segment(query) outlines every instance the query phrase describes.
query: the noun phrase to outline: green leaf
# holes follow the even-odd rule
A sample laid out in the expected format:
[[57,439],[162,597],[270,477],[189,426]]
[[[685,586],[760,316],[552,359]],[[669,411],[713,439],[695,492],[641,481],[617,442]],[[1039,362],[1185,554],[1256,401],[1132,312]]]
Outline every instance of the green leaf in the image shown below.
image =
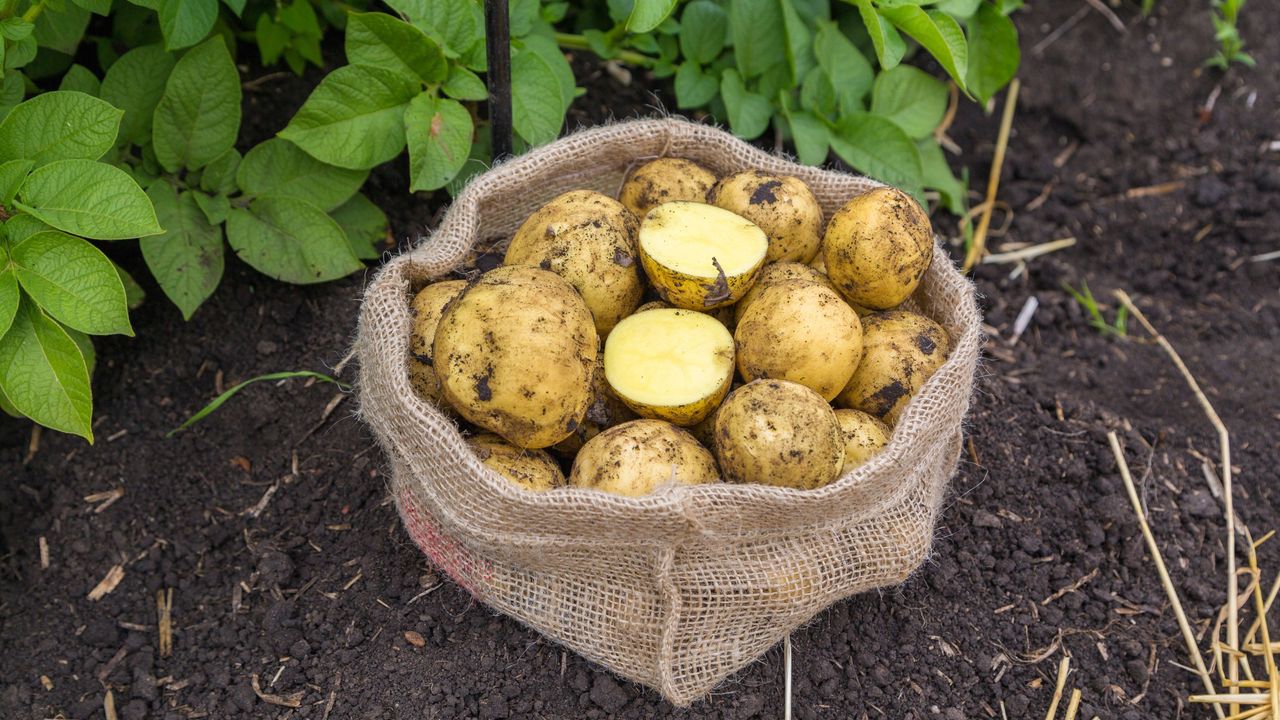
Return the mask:
[[193,170],[201,168],[234,146],[241,122],[241,89],[239,76],[223,38],[215,36],[189,51],[177,62],[165,85],[165,90],[154,112],[153,131],[156,157],[167,171],[176,172],[182,168]]
[[241,17],[247,4],[247,0],[222,0],[223,4],[227,6],[237,17]]
[[512,38],[521,38],[534,30],[540,14],[540,0],[510,0],[509,7],[509,33]]
[[260,55],[263,65],[269,65],[276,63],[289,47],[294,37],[283,24],[278,22],[268,12],[259,15],[254,28],[254,38],[259,50]]
[[803,111],[788,111],[786,115],[799,161],[807,165],[820,165],[825,162],[829,153],[830,142],[829,131],[825,123],[811,113]]
[[27,159],[15,159],[0,164],[0,205],[8,206],[12,203],[21,184],[34,166],[34,162]]
[[24,300],[8,332],[0,340],[0,385],[8,402],[21,414],[51,429],[78,435],[92,442],[90,374],[84,353],[70,335],[32,302]]
[[45,231],[34,234],[10,249],[14,270],[23,289],[47,312],[63,324],[90,334],[117,334],[132,335],[124,286],[112,262],[99,250],[87,241],[56,231]]
[[563,124],[564,112],[560,80],[548,62],[536,52],[525,51],[515,55],[512,61],[512,101],[513,123],[516,133],[531,145],[540,145],[555,139],[558,135]]
[[19,191],[19,206],[39,220],[55,228],[84,237],[107,240],[133,238],[161,233],[151,204],[142,190],[127,173],[113,166],[89,160],[59,160],[35,169],[26,179]]
[[0,273],[0,337],[3,337],[10,327],[20,304],[21,294],[16,276],[12,268],[8,266],[9,261],[6,248],[0,244],[0,259],[6,266]]
[[171,183],[162,181],[152,185],[148,194],[165,229],[163,234],[141,239],[140,246],[146,263],[166,296],[178,307],[184,318],[189,320],[198,308],[217,288],[224,270],[224,252],[221,229],[209,222],[197,204],[194,192],[178,195]]
[[635,0],[634,4],[626,22],[626,31],[633,33],[647,33],[653,30],[665,20],[673,12],[678,0]]
[[852,0],[857,7],[861,18],[871,40],[882,70],[887,70],[897,66],[906,52],[906,45],[894,26],[879,14],[873,6],[870,0]]
[[377,248],[386,237],[388,225],[385,213],[362,194],[358,193],[340,207],[334,210],[330,214],[343,230],[353,253],[358,258],[364,260],[377,260],[380,254]]
[[[445,188],[452,198],[457,196],[472,178],[488,170],[491,158],[492,149],[490,127],[486,124],[478,127],[475,133],[469,156],[462,168]],[[519,152],[519,142],[516,138],[514,151]]]
[[74,0],[75,4],[90,12],[101,16],[105,16],[109,15],[111,8],[112,0]]
[[834,87],[827,73],[820,67],[813,67],[807,75],[801,87],[800,104],[806,110],[820,116],[833,117],[836,113],[837,108],[836,93]]
[[[112,262],[125,290],[126,302],[128,309],[133,310],[141,306],[145,299],[146,294],[142,287],[138,284],[131,274],[117,264]],[[89,360],[89,366],[91,374],[93,367],[93,361]],[[91,343],[88,347],[92,348]]]
[[16,106],[0,124],[0,157],[31,159],[37,166],[56,160],[71,159],[97,160],[114,145],[123,113],[104,101],[80,92],[55,91],[36,96]]
[[955,177],[947,162],[942,149],[934,138],[927,138],[917,142],[922,168],[922,184],[926,187],[936,189],[939,193],[943,205],[953,214],[959,216],[964,214],[967,203],[967,185]]
[[33,37],[26,37],[11,44],[6,43],[3,54],[5,69],[14,69],[24,67],[35,58],[38,52],[37,40]]
[[942,0],[935,5],[935,9],[957,18],[966,19],[971,17],[983,3],[982,0]]
[[23,76],[19,71],[10,70],[4,74],[3,82],[0,86],[0,119],[7,117],[8,113],[22,101],[25,93],[25,81]]
[[965,82],[968,64],[968,47],[964,34],[957,22],[948,15],[935,11],[926,11],[914,5],[894,8],[881,8],[879,13],[902,31],[914,39],[938,61],[962,90],[966,89]]
[[460,57],[483,37],[482,15],[477,13],[470,0],[390,0],[386,3],[444,46],[449,57]]
[[325,211],[335,208],[354,195],[368,176],[368,171],[345,169],[322,163],[304,152],[296,145],[280,138],[272,138],[253,148],[245,156],[236,174],[237,186],[248,196],[272,195],[293,197],[307,202]]
[[449,69],[449,74],[441,89],[447,96],[460,100],[481,101],[487,99],[488,94],[486,85],[478,76],[460,65],[452,65]]
[[713,75],[706,73],[693,62],[684,62],[678,68],[675,75],[674,87],[678,107],[682,109],[691,109],[704,106],[717,96],[720,89],[720,84]]
[[871,112],[886,117],[904,130],[913,140],[929,136],[941,121],[946,112],[948,101],[948,91],[946,85],[926,72],[909,65],[901,65],[877,76],[872,93]]
[[23,213],[15,215],[5,222],[3,226],[4,235],[8,237],[10,245],[17,245],[30,236],[43,231],[53,230],[53,228],[28,214]]
[[819,65],[826,74],[835,93],[840,116],[863,110],[863,99],[872,86],[874,74],[870,64],[834,22],[823,22],[818,25],[813,44],[813,48]]
[[101,83],[95,74],[87,68],[79,64],[73,64],[67,71],[60,82],[57,90],[64,91],[74,91],[97,97],[100,92]]
[[695,0],[684,7],[681,17],[681,31],[679,38],[681,52],[687,62],[691,61],[699,65],[705,65],[716,59],[724,49],[728,40],[728,15],[721,6],[710,0]]
[[843,118],[836,126],[831,136],[831,147],[845,162],[858,171],[908,192],[919,194],[922,173],[920,157],[914,143],[902,129],[888,119],[867,113],[857,113]]
[[227,196],[221,194],[211,195],[198,191],[192,191],[190,193],[210,224],[215,225],[220,225],[224,223],[230,211],[230,202]]
[[143,145],[151,142],[153,117],[156,107],[165,91],[166,82],[176,62],[174,55],[167,52],[159,45],[147,45],[128,51],[108,68],[102,83],[101,96],[103,100],[124,111],[124,116],[120,126],[119,139],[132,144]]
[[285,371],[261,375],[239,383],[225,391],[179,426],[167,433],[165,437],[171,437],[178,432],[187,428],[203,419],[217,410],[228,400],[248,385],[258,382],[290,379],[295,378],[312,378],[337,385],[345,390],[349,387],[328,375],[310,371]]
[[74,55],[86,30],[90,17],[90,12],[76,5],[63,5],[61,9],[51,9],[46,1],[46,8],[37,18],[32,36],[39,47],[51,49],[69,55]]
[[353,253],[341,227],[320,209],[303,201],[292,198],[267,196],[254,201],[248,210],[236,208],[231,211],[227,223],[227,238],[241,259],[264,274],[282,281],[298,284],[318,283],[338,279],[358,270],[363,266]]
[[562,108],[561,112],[562,116],[568,110],[576,95],[576,82],[572,67],[569,64],[563,51],[551,37],[546,35],[531,35],[522,40],[524,47],[521,52],[532,52],[541,57],[556,77],[559,85]]
[[0,20],[0,37],[14,42],[25,39],[31,36],[34,30],[34,24],[20,16],[13,16]]
[[317,16],[310,0],[294,0],[287,4],[280,6],[278,17],[281,23],[299,37],[321,37],[322,33]]
[[443,188],[459,171],[469,155],[474,129],[470,113],[464,106],[454,100],[438,98],[425,93],[412,100],[405,115],[411,179],[410,192]]
[[984,104],[1001,88],[1012,79],[1020,63],[1020,51],[1017,31],[1011,20],[999,10],[984,2],[968,23],[970,53],[966,84],[969,90],[980,103]]
[[315,158],[329,164],[352,169],[368,169],[395,158],[405,147],[404,114],[407,104],[419,91],[418,86],[394,71],[376,67],[344,66],[326,76],[279,136],[293,142]]
[[748,91],[745,87],[741,77],[736,70],[729,68],[722,74],[720,91],[727,111],[730,127],[734,134],[745,139],[754,139],[764,132],[768,126],[773,110],[767,98]]
[[429,84],[444,82],[448,73],[447,61],[440,47],[419,28],[384,13],[352,13],[348,19],[345,43],[345,49],[349,64],[375,66],[403,73],[408,77]]
[[729,0],[729,24],[732,36],[736,63],[743,79],[749,79],[759,76],[776,64],[785,62],[786,52],[786,41],[783,18],[778,0]]
[[237,188],[236,176],[242,157],[238,150],[231,148],[205,166],[200,177],[200,188],[210,193],[226,195],[234,192]]
[[[786,39],[786,55],[787,65],[790,71],[789,86],[794,87],[799,85],[814,63],[814,39],[808,26],[800,16],[791,0],[781,0],[780,5]],[[762,94],[772,98],[773,93],[767,93],[762,90]]]
[[218,13],[218,0],[160,0],[158,15],[165,48],[169,50],[174,50],[192,46],[204,39],[212,29]]

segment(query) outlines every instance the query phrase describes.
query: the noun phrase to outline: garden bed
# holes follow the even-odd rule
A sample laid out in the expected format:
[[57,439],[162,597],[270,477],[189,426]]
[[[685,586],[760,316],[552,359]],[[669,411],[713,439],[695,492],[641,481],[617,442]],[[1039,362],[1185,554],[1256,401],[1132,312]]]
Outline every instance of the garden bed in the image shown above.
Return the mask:
[[[1044,716],[1058,659],[1067,647],[1084,700],[1080,717],[1173,718],[1194,686],[1179,638],[1105,442],[1106,429],[1120,430],[1143,485],[1155,529],[1197,632],[1223,602],[1223,522],[1194,453],[1217,454],[1212,430],[1166,357],[1152,345],[1100,335],[1061,284],[1087,281],[1099,299],[1125,288],[1186,358],[1233,433],[1239,513],[1258,535],[1280,525],[1276,501],[1280,265],[1248,258],[1280,248],[1280,152],[1266,151],[1280,127],[1277,19],[1258,8],[1246,32],[1260,70],[1198,70],[1212,49],[1206,7],[1193,2],[1161,2],[1148,22],[1121,8],[1130,30],[1122,36],[1094,11],[1051,40],[1076,11],[1075,4],[1042,3],[1016,16],[1023,40],[1023,88],[999,196],[1015,210],[1007,238],[1030,243],[1075,236],[1076,246],[1036,260],[1014,280],[1011,265],[981,265],[976,274],[993,334],[970,420],[967,459],[953,483],[931,561],[899,589],[840,602],[792,637],[796,717],[983,718]],[[187,324],[155,289],[133,321],[148,332],[99,343],[94,446],[47,431],[27,463],[30,425],[0,422],[0,718],[102,717],[105,682],[121,718],[780,717],[783,691],[782,654],[776,650],[690,710],[676,712],[654,693],[623,683],[441,582],[403,531],[385,490],[384,459],[346,399],[330,384],[256,385],[188,432],[164,436],[223,387],[267,371],[332,368],[347,352],[365,276],[305,289],[275,283],[229,260],[225,283]],[[616,78],[580,58],[579,78],[590,90],[570,111],[569,126],[649,113],[657,101],[673,107],[661,84],[619,87]],[[385,210],[401,243],[432,226],[439,206],[407,196],[404,159],[375,172],[366,191]],[[268,81],[246,94],[244,142],[265,138],[299,106],[317,77]],[[975,178],[985,178],[999,120],[964,104],[952,131]],[[173,654],[161,658],[157,635],[156,591],[173,588]],[[1029,329],[1011,346],[1013,319],[1032,294],[1041,304]],[[118,563],[124,579],[97,602],[85,596]],[[296,710],[258,699],[252,677],[277,704],[301,692]],[[48,545],[48,568],[41,568],[40,538]],[[1201,109],[1221,83],[1212,113]]]

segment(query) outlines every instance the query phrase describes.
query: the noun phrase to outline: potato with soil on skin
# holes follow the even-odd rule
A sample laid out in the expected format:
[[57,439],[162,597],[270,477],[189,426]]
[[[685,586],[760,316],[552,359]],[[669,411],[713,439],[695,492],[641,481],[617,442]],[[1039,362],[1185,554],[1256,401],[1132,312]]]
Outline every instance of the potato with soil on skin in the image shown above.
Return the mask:
[[605,376],[611,391],[641,417],[662,419],[682,426],[694,425],[712,413],[730,389],[734,370],[734,338],[719,321],[705,313],[681,309],[655,309],[633,315],[623,320],[606,340],[604,354]]
[[912,197],[897,189],[881,187],[867,192],[852,199],[831,218],[823,240],[826,271],[833,284],[849,302],[874,310],[884,310],[897,307],[915,291],[931,262],[933,250],[933,233],[928,216]]
[[556,462],[544,451],[518,448],[492,433],[485,433],[468,439],[467,443],[483,464],[497,472],[513,483],[528,490],[539,492],[566,485],[566,479]]
[[647,214],[640,226],[638,246],[643,268],[655,290],[663,300],[678,308],[706,311],[731,305],[747,292],[764,262],[769,241],[761,229],[748,220],[728,211],[707,204],[687,202],[670,202],[656,207]]
[[775,379],[797,382],[816,392],[829,403],[847,386],[861,357],[862,349],[861,323],[855,311],[830,287],[805,279],[775,281],[761,292],[738,322],[734,335],[738,368],[744,380]]
[[578,290],[592,314],[598,334],[605,335],[619,321],[634,311],[643,293],[643,284],[636,258],[636,235],[639,222],[622,204],[602,194],[585,190],[578,190],[559,195],[530,215],[515,233],[505,255],[504,265],[531,265],[559,274]]
[[642,219],[654,207],[663,203],[675,201],[706,202],[707,193],[717,182],[716,174],[695,162],[680,158],[666,157],[654,160],[636,168],[626,178],[619,194],[619,201],[633,213],[637,219]]
[[434,362],[443,395],[465,419],[523,448],[544,448],[565,439],[582,423],[592,398],[592,377],[598,352],[598,338],[589,310],[575,289],[563,277],[531,266],[503,266],[485,273],[446,307],[434,338]]
[[465,280],[439,281],[425,287],[414,296],[411,305],[413,317],[409,344],[410,348],[409,374],[411,386],[422,398],[443,409],[452,412],[451,408],[441,399],[440,384],[433,366],[433,345],[436,329],[446,306],[465,289],[467,284]]
[[718,482],[719,478],[714,456],[687,432],[665,421],[650,419],[639,419],[609,428],[587,442],[579,452],[573,464],[569,479],[570,486],[596,489],[620,495],[635,497],[649,494],[659,487],[670,484],[691,485]]
[[817,254],[820,245],[823,220],[822,210],[816,198],[804,182],[795,177],[769,174],[758,170],[747,170],[722,179],[707,195],[708,202],[746,218],[761,228],[769,238],[769,247],[766,262],[795,261],[806,264]]
[[843,408],[835,411],[844,440],[845,455],[843,472],[847,472],[864,463],[882,449],[890,440],[892,432],[891,428],[879,419],[863,411]]
[[890,426],[896,425],[903,410],[927,380],[946,360],[950,350],[950,342],[945,330],[931,319],[909,311],[885,311],[871,314],[863,318],[863,355],[852,377],[835,401],[838,407],[861,410],[881,419]]
[[604,354],[599,353],[592,383],[593,392],[592,399],[582,423],[571,435],[550,448],[557,456],[572,458],[587,441],[607,428],[635,419],[637,415],[609,389],[604,370]]
[[765,484],[800,489],[819,488],[840,476],[844,458],[843,437],[833,409],[817,393],[798,383],[780,380],[760,380],[748,384],[732,392],[717,411],[714,435],[715,453],[725,479],[732,482]]
[[752,286],[734,306],[734,317],[735,323],[740,322],[747,309],[755,300],[765,288],[784,280],[802,280],[820,284],[835,290],[829,279],[819,271],[805,264],[794,262],[778,262],[764,265]]

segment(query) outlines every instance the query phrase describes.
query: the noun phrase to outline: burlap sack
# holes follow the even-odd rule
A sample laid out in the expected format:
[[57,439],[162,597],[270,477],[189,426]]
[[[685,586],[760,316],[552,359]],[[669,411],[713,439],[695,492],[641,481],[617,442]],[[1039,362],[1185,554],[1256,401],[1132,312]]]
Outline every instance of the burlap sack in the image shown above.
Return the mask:
[[878,184],[869,179],[805,166],[768,154],[712,127],[674,119],[626,122],[584,130],[498,166],[473,180],[450,208],[437,231],[412,251],[390,261],[375,277],[362,304],[358,340],[360,409],[391,461],[393,492],[408,532],[433,562],[479,599],[624,677],[655,688],[676,705],[686,705],[756,658],[832,602],[856,593],[902,582],[925,558],[947,481],[956,468],[980,344],[980,319],[972,286],[939,251],[912,303],[947,329],[955,346],[949,359],[922,389],[902,416],[887,449],[827,487],[806,492],[758,485],[681,486],[644,498],[625,498],[583,489],[560,489],[542,495],[524,491],[485,468],[469,450],[454,423],[411,391],[407,372],[411,293],[462,264],[477,244],[507,239],[527,215],[559,193],[584,187],[615,196],[630,165],[663,154],[693,159],[723,175],[752,167],[797,176],[811,187],[828,216],[850,198]]

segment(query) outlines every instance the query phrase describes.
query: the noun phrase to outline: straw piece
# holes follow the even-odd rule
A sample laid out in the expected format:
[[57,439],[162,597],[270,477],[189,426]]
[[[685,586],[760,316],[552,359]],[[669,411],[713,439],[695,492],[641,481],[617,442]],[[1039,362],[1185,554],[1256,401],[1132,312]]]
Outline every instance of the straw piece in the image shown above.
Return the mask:
[[1064,688],[1069,670],[1070,661],[1070,657],[1064,653],[1059,665],[1055,690],[1048,710],[1044,720],[1053,720],[1056,716],[1058,706],[1062,698]]
[[1001,173],[1020,86],[1019,78],[1014,78],[1009,85],[998,135],[984,203],[985,206],[974,234],[972,243],[967,253],[961,271],[968,272],[982,256],[999,185]]
[[1079,705],[1081,701],[1082,695],[1081,691],[1076,687],[1072,692],[1068,706],[1063,720],[1075,720],[1078,710]]

